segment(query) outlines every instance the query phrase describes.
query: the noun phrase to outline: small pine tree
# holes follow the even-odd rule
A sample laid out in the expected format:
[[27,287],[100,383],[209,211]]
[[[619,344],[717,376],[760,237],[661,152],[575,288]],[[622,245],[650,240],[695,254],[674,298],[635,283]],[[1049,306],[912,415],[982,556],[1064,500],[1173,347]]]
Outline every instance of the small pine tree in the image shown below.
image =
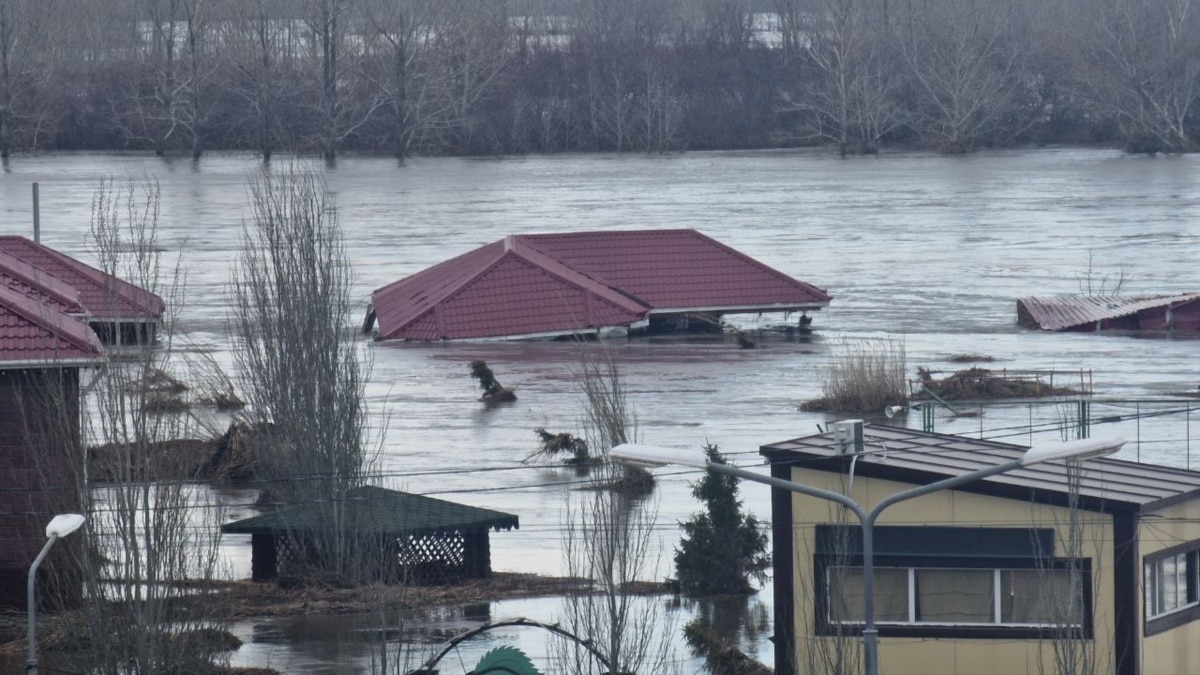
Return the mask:
[[[756,516],[742,513],[742,502],[738,498],[738,477],[709,471],[692,486],[692,495],[705,503],[705,512],[697,513],[681,525],[684,535],[674,555],[677,578],[681,592],[691,595],[753,593],[750,578],[762,582],[771,559],[767,554],[767,539]],[[725,463],[716,445],[710,444],[705,447],[706,456],[713,462]]]

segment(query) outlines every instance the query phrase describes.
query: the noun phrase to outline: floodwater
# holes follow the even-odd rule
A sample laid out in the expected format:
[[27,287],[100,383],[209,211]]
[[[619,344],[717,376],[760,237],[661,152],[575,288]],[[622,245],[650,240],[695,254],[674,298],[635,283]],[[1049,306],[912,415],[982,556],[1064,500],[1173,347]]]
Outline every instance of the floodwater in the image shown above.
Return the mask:
[[[1200,385],[1198,341],[1186,337],[1035,333],[1015,326],[1015,300],[1023,295],[1073,293],[1124,280],[1123,294],[1176,294],[1200,289],[1200,157],[1132,157],[1110,150],[1042,149],[947,157],[910,153],[848,159],[807,151],[691,153],[664,157],[600,155],[482,159],[341,159],[334,168],[316,164],[336,198],[356,284],[348,331],[358,326],[371,290],[510,233],[692,227],[833,294],[832,306],[816,314],[810,340],[765,334],[752,351],[720,339],[639,339],[608,342],[625,376],[643,442],[693,448],[712,441],[743,466],[755,464],[759,445],[814,433],[831,418],[797,411],[800,402],[818,396],[830,353],[865,340],[889,339],[904,346],[911,375],[919,366],[945,372],[966,368],[954,356],[977,353],[997,359],[985,367],[1089,372],[1098,401],[1093,413],[1115,421],[1093,425],[1092,435],[1121,434],[1132,440],[1121,456],[1187,467],[1195,463],[1190,399],[1153,402]],[[519,515],[521,529],[491,536],[495,570],[561,573],[561,518],[565,499],[579,485],[573,472],[521,462],[536,448],[533,428],[578,432],[581,401],[571,373],[578,354],[570,344],[540,342],[421,344],[365,343],[374,361],[367,395],[381,436],[380,481],[390,486]],[[14,158],[0,175],[0,234],[31,232],[30,184],[40,184],[42,241],[69,254],[91,261],[86,242],[91,198],[101,178],[155,179],[163,190],[158,239],[168,251],[181,250],[188,288],[179,323],[190,349],[207,351],[228,364],[226,289],[248,215],[246,180],[258,168],[252,156],[207,156],[199,163],[142,156],[87,154]],[[295,670],[366,671],[371,659],[328,630],[305,630],[299,620],[245,623],[234,629],[249,641],[234,661]],[[937,414],[937,431],[1025,443],[1060,440],[1067,410],[1061,405],[986,405],[979,415]],[[667,576],[678,523],[698,507],[687,489],[697,472],[662,469],[657,499],[662,554],[656,577]],[[466,363],[483,358],[520,399],[512,405],[483,408]],[[530,614],[548,622],[560,607],[544,599],[490,608],[489,615]],[[248,542],[230,536],[224,545],[234,576],[249,574]],[[764,486],[742,485],[747,508],[769,521],[769,496]],[[252,491],[222,490],[216,493],[235,504],[228,518],[248,515]],[[741,634],[745,648],[769,662],[771,649],[761,630]],[[769,614],[769,592],[751,600],[747,615]],[[707,610],[687,604],[671,610],[682,619]],[[742,317],[747,326],[770,325],[780,317]],[[919,413],[897,422],[921,426]],[[685,673],[699,667],[684,656]]]

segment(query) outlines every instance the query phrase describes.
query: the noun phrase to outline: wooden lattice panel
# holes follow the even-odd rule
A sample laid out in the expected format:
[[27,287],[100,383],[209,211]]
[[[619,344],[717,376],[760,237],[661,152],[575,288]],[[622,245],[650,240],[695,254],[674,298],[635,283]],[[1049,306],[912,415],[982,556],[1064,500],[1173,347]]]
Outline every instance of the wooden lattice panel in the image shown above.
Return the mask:
[[465,538],[461,532],[456,532],[422,537],[409,537],[399,541],[398,562],[405,576],[417,583],[442,583],[461,578],[467,573],[467,554]]

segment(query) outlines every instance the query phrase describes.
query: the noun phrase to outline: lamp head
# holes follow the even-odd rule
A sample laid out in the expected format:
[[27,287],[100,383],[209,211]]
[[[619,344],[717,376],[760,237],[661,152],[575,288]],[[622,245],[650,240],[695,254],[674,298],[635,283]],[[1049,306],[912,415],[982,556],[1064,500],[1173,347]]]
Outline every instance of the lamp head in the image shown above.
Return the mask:
[[622,463],[646,468],[659,467],[673,464],[703,469],[707,467],[708,461],[705,456],[694,451],[639,444],[628,443],[614,446],[608,454],[614,459]]
[[893,418],[898,414],[908,409],[904,406],[892,405],[886,407],[884,411],[887,418]]
[[56,515],[46,527],[46,534],[47,538],[54,536],[62,538],[72,533],[84,524],[86,519],[83,515],[77,514],[63,514]]
[[1085,439],[1054,444],[1031,447],[1020,460],[1023,466],[1054,460],[1063,460],[1080,461],[1091,458],[1109,455],[1118,451],[1126,443],[1124,438],[1108,438]]

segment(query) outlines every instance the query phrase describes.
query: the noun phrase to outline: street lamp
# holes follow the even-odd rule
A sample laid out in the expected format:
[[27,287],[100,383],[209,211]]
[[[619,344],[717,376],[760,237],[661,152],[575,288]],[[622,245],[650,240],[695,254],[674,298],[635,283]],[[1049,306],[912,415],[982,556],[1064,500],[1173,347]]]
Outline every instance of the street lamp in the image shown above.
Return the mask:
[[86,519],[82,514],[61,514],[54,517],[45,529],[48,540],[39,553],[30,567],[27,584],[28,650],[26,669],[27,675],[37,675],[37,665],[35,649],[35,583],[36,571],[51,548],[58,539],[69,535],[83,525]]
[[1125,444],[1124,438],[1088,439],[1030,448],[1019,458],[896,493],[884,498],[869,511],[847,495],[752,472],[709,460],[703,456],[691,451],[638,444],[624,444],[613,447],[609,454],[616,460],[645,467],[663,466],[670,464],[706,469],[841,504],[855,514],[861,524],[864,592],[864,624],[862,635],[864,654],[864,670],[867,675],[878,675],[878,648],[874,606],[874,553],[873,528],[880,513],[894,504],[1034,464],[1054,460],[1078,461],[1114,453]]

